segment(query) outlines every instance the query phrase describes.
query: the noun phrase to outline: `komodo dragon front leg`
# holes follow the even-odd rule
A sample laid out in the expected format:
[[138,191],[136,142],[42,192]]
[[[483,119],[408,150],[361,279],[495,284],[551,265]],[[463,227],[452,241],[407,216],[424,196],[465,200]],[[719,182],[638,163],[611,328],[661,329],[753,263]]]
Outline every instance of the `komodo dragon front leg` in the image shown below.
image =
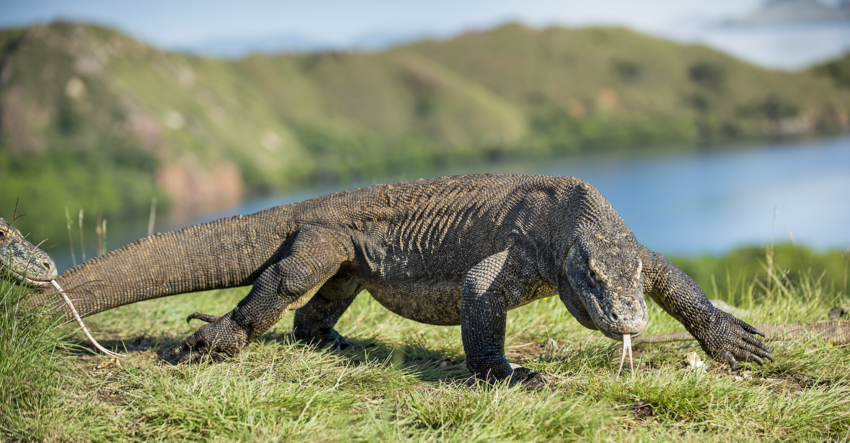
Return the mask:
[[346,250],[329,231],[300,231],[285,258],[262,272],[249,293],[232,311],[218,318],[197,313],[189,317],[213,321],[203,326],[196,333],[180,342],[171,352],[170,356],[179,362],[192,361],[204,355],[231,355],[237,353],[249,343],[258,337],[278,321],[289,308],[300,307],[307,303],[327,281],[336,275],[343,263],[349,260]]
[[641,247],[640,251],[643,267],[644,291],[667,312],[681,323],[698,341],[705,352],[714,359],[728,363],[733,370],[737,367],[737,360],[755,362],[762,366],[764,358],[774,361],[768,347],[753,335],[765,335],[753,327],[729,314],[714,307],[697,284],[686,274],[671,263],[663,256]]
[[534,266],[522,265],[519,254],[512,254],[506,250],[489,257],[479,263],[467,272],[463,282],[461,304],[461,319],[462,339],[469,371],[478,378],[488,380],[500,380],[509,379],[513,382],[524,381],[534,384],[545,383],[545,378],[540,374],[523,367],[512,369],[504,354],[507,311],[521,304],[528,291],[530,276],[525,273]]

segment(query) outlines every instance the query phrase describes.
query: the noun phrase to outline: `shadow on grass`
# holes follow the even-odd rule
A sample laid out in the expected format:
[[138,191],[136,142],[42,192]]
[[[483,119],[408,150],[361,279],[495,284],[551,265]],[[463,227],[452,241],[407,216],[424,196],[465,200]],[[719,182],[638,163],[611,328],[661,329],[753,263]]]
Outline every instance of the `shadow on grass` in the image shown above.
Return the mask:
[[[276,347],[281,353],[306,351],[320,353],[333,353],[344,358],[347,364],[354,366],[371,365],[390,367],[405,372],[421,383],[467,383],[471,375],[466,366],[465,356],[461,353],[434,346],[415,336],[402,343],[369,337],[348,337],[355,346],[342,350],[321,348],[297,339],[291,331],[273,330],[259,337],[259,345]],[[545,349],[543,344],[533,343],[506,347],[506,356],[511,363],[519,364],[545,374],[580,375],[583,371],[616,370],[621,351],[619,343],[596,339],[569,342],[556,349]],[[153,361],[159,364],[176,365],[169,357],[170,350],[184,337],[167,332],[155,334],[139,334],[126,339],[101,340],[102,345],[112,351],[128,354],[130,358]],[[700,348],[695,342],[667,344],[637,344],[634,348],[635,368],[639,371],[663,372],[678,371],[685,367],[683,356]],[[745,364],[742,371],[730,375],[746,374],[752,372],[756,379],[766,379],[763,383],[776,390],[801,389],[848,384],[847,380],[828,380],[818,379],[793,369],[767,366],[762,368]],[[102,356],[88,341],[77,339],[67,342],[66,353],[82,357]],[[711,372],[729,372],[727,367],[710,362]],[[235,357],[225,357],[218,365],[234,361]]]
[[404,343],[392,342],[370,337],[359,340],[351,336],[347,337],[354,345],[342,350],[336,350],[329,347],[322,348],[295,338],[293,333],[276,331],[265,334],[260,340],[275,342],[285,347],[307,348],[320,352],[333,352],[345,358],[348,363],[355,366],[365,364],[387,366],[404,371],[422,382],[447,382],[464,381],[471,376],[466,367],[464,356],[430,346],[420,337],[412,337]]
[[[115,339],[97,340],[101,345],[108,350],[119,353],[127,354],[131,355],[141,353],[152,352],[161,357],[165,353],[170,352],[170,349],[178,343],[180,339],[169,333],[163,334],[144,334],[125,339]],[[66,350],[69,354],[73,354],[79,356],[103,356],[103,353],[98,350],[88,340],[76,338],[67,340]]]
[[[283,353],[288,349],[307,349],[317,352],[332,352],[344,357],[350,365],[372,364],[388,366],[405,371],[422,382],[447,382],[466,381],[471,375],[466,367],[465,355],[429,345],[426,341],[414,336],[404,343],[381,340],[371,336],[362,340],[349,337],[354,346],[341,350],[320,347],[297,339],[291,331],[272,330],[260,337],[258,342],[278,346]],[[621,349],[617,343],[607,344],[600,340],[589,340],[584,342],[570,342],[556,350],[545,350],[543,344],[531,343],[506,348],[506,356],[510,362],[515,364],[533,366],[545,372],[556,372],[576,370],[580,368],[605,369],[617,364]],[[177,364],[169,356],[171,350],[183,337],[166,332],[157,334],[141,334],[125,339],[100,340],[101,345],[112,351],[127,354],[133,357],[154,360],[170,365]],[[675,351],[652,349],[648,354],[636,345],[635,358],[639,365],[648,369],[659,369],[674,356],[682,353],[682,348]],[[81,357],[102,356],[89,341],[77,338],[68,342],[67,353]],[[225,363],[234,357],[220,359]],[[689,350],[692,346],[683,346]]]
[[[447,353],[426,345],[415,339],[409,345],[375,339],[361,340],[350,339],[354,346],[341,350],[336,350],[329,347],[322,348],[295,338],[293,332],[271,331],[260,337],[257,341],[264,344],[275,344],[285,353],[288,349],[307,349],[316,352],[332,352],[344,357],[348,363],[355,366],[364,364],[387,365],[407,372],[423,382],[448,382],[465,380],[471,376],[466,367],[464,356]],[[156,360],[162,364],[177,365],[169,354],[182,338],[169,333],[143,334],[124,339],[113,339],[99,340],[100,344],[108,350],[124,354],[132,358],[142,358]],[[75,338],[66,341],[65,352],[69,355],[84,357],[104,356],[86,339]],[[218,362],[224,364],[236,357],[225,357]]]

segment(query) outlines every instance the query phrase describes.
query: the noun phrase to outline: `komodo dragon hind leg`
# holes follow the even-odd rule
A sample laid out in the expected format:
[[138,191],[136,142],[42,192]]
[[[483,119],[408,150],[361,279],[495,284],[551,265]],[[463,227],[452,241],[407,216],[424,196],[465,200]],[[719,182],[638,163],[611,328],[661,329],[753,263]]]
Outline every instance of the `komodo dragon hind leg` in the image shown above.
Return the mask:
[[202,327],[194,334],[181,341],[168,356],[178,362],[189,362],[208,356],[217,357],[237,353],[276,323],[285,313],[288,307],[297,307],[309,301],[323,285],[337,273],[342,263],[348,258],[342,246],[330,233],[320,230],[300,231],[285,258],[263,271],[246,297],[231,311],[220,317],[197,313],[190,315],[189,320],[195,318],[211,322]]
[[[333,328],[341,316],[351,304],[362,288],[353,278],[347,277],[343,279],[335,278],[330,279],[303,308],[297,309],[295,313],[293,333],[296,339],[304,341],[311,345],[322,348],[331,347],[335,350],[340,351],[356,345],[337,332]],[[187,323],[195,319],[210,323],[217,321],[221,317],[212,315],[196,312],[187,316]],[[324,295],[325,293],[336,296],[330,299]],[[343,294],[342,298],[337,294]]]
[[348,308],[362,289],[355,279],[348,277],[336,277],[329,280],[307,304],[295,312],[293,327],[293,333],[296,339],[304,341],[311,345],[323,348],[330,347],[335,350],[340,351],[356,345],[348,340],[337,332],[334,327],[341,316]]

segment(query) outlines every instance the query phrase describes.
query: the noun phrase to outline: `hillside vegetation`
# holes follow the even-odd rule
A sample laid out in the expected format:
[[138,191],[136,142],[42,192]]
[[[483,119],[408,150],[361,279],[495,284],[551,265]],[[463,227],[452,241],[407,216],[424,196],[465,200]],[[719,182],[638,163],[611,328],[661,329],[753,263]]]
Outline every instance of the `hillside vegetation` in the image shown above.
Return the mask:
[[187,213],[230,205],[244,197],[309,183],[368,181],[402,171],[525,155],[541,157],[661,144],[687,146],[701,141],[847,130],[850,92],[811,72],[791,73],[761,69],[705,47],[680,45],[619,28],[549,29],[536,30],[513,24],[485,32],[468,33],[446,41],[425,41],[377,53],[330,53],[254,56],[238,61],[210,59],[160,51],[113,30],[95,26],[62,22],[0,32],[0,210],[8,219],[17,198],[27,216],[17,223],[22,230],[56,238],[63,237],[65,208],[103,216],[145,219],[152,196],[160,199],[160,212]]
[[834,251],[816,252],[804,247],[788,243],[776,245],[773,249],[762,247],[744,247],[735,249],[722,256],[678,257],[669,257],[674,264],[684,271],[700,285],[710,298],[719,298],[722,294],[748,292],[768,289],[768,272],[777,273],[778,269],[787,270],[780,276],[797,285],[805,285],[807,279],[816,283],[828,291],[848,295],[848,280],[850,269],[850,248],[844,251]]
[[812,67],[811,71],[817,75],[824,76],[832,79],[839,86],[850,90],[850,52],[841,57],[841,58]]

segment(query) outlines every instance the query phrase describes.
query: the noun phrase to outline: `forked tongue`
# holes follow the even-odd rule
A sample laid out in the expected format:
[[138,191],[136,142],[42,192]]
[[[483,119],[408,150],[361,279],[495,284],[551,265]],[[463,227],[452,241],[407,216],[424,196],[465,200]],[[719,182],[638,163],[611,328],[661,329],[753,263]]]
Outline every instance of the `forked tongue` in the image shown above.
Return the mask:
[[110,351],[101,346],[92,336],[87,329],[70,299],[55,280],[51,280],[51,283],[63,297],[66,303],[70,309],[74,317],[88,339],[95,347],[107,355],[116,358],[124,357],[124,355],[118,354]]
[[634,376],[634,371],[632,353],[631,338],[631,334],[623,334],[623,350],[621,360],[617,374],[618,379],[623,367],[627,351],[628,354],[632,376]]

